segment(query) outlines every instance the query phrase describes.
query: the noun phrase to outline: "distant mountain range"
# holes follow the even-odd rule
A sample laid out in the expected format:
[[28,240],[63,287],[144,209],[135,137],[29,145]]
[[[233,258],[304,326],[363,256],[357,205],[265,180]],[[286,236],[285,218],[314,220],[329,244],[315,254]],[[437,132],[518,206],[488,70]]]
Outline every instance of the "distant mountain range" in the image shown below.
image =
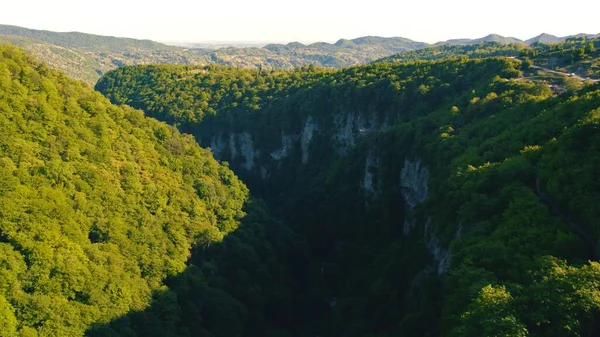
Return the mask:
[[211,51],[205,54],[209,62],[242,67],[282,68],[287,69],[299,67],[310,64],[317,66],[337,68],[372,62],[395,54],[413,51],[431,47],[447,45],[455,46],[468,45],[474,45],[487,42],[494,42],[502,44],[531,44],[536,42],[549,43],[558,43],[572,37],[595,37],[599,35],[581,34],[572,36],[560,37],[544,34],[526,41],[511,37],[506,37],[495,34],[476,39],[456,39],[430,44],[399,37],[387,38],[383,37],[369,36],[352,39],[341,39],[334,43],[318,42],[306,45],[298,42],[293,42],[286,44],[269,44],[261,48],[241,48],[229,47]]
[[414,41],[409,39],[398,37],[393,37],[389,38],[373,36],[367,36],[349,40],[347,39],[341,39],[333,44],[322,42],[314,43],[307,45],[297,42],[292,42],[285,45],[281,44],[269,44],[263,48],[276,52],[303,49],[324,50],[333,51],[345,49],[355,49],[381,47],[381,48],[395,52],[401,52],[409,50],[424,48],[428,46],[428,43]]
[[578,38],[582,37],[591,38],[600,37],[600,34],[592,35],[594,34],[581,34],[559,37],[549,34],[543,33],[535,37],[523,41],[517,38],[511,37],[506,37],[495,34],[491,34],[481,38],[475,39],[453,39],[439,42],[434,44],[435,46],[444,45],[466,45],[477,44],[483,42],[496,42],[504,44],[517,43],[523,43],[529,45],[536,43],[544,43],[546,44],[563,42],[570,38]]
[[435,46],[446,45],[466,45],[477,44],[483,42],[496,42],[504,44],[517,43],[523,43],[523,41],[519,39],[512,37],[506,37],[499,35],[495,34],[491,34],[484,37],[476,39],[453,39],[439,42],[434,44]]
[[[248,67],[270,69],[290,69],[310,65],[322,67],[338,68],[367,63],[388,57],[395,54],[423,49],[429,47],[447,45],[471,45],[487,42],[508,44],[558,43],[572,37],[596,37],[600,35],[581,34],[563,37],[545,34],[523,41],[513,37],[506,37],[494,34],[477,39],[456,39],[430,44],[399,37],[387,37],[368,36],[351,39],[341,39],[334,43],[319,42],[306,45],[298,42],[293,42],[286,44],[269,44],[262,47],[225,47],[214,50],[205,44],[186,43],[185,47],[165,44],[149,40],[102,36],[76,32],[53,32],[0,24],[0,42],[8,42],[19,46],[55,67],[64,71],[71,77],[82,80],[92,85],[107,71],[124,65],[147,64],[202,64],[215,63],[240,67]],[[199,46],[207,48],[195,48]]]
[[529,45],[536,43],[542,43],[547,44],[564,42],[566,40],[570,38],[580,38],[584,37],[589,38],[595,38],[600,37],[600,34],[579,34],[562,37],[559,37],[549,34],[544,33],[532,38],[525,41],[524,42]]
[[319,42],[306,45],[298,42],[293,42],[286,44],[269,44],[261,48],[226,48],[212,51],[206,55],[210,62],[229,65],[247,67],[280,68],[289,69],[312,64],[316,66],[337,68],[370,62],[379,58],[401,52],[423,48],[429,44],[398,37],[388,38],[368,36],[350,40],[342,39],[333,44],[323,42]]

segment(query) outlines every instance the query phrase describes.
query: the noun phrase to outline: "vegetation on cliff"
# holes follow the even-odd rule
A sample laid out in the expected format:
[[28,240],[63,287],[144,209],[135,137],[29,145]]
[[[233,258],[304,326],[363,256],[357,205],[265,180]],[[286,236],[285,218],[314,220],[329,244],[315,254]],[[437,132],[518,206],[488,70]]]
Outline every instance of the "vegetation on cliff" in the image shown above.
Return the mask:
[[[319,323],[305,321],[323,335],[365,336],[431,335],[548,336],[581,335],[598,330],[594,321],[599,309],[598,212],[594,199],[600,191],[595,172],[600,160],[598,140],[600,89],[596,83],[557,95],[543,79],[522,77],[525,63],[507,58],[456,58],[424,62],[382,63],[333,71],[310,69],[283,74],[224,68],[127,67],[108,74],[96,86],[114,102],[132,104],[157,118],[178,124],[208,147],[225,140],[219,154],[248,182],[250,188],[264,197],[278,217],[305,238],[310,250],[313,295],[330,306]],[[217,95],[218,85],[204,84],[228,71],[228,95]],[[315,124],[308,147],[303,142],[304,131],[309,123]],[[218,107],[208,114],[197,115],[196,104]],[[272,154],[289,142],[287,157]],[[240,150],[253,158],[251,167],[239,154]],[[281,88],[255,84],[285,82]],[[302,153],[309,148],[310,158],[303,162]],[[171,98],[168,104],[160,103],[164,93]],[[298,82],[282,81],[293,76],[303,79]]]

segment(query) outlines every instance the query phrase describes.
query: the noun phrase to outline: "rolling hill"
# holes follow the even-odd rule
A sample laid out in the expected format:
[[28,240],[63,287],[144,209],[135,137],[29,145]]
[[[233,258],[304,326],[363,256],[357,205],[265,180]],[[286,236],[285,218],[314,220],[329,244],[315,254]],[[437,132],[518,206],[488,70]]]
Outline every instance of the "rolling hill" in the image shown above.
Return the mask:
[[523,43],[523,41],[519,39],[511,37],[506,37],[499,35],[495,34],[491,34],[484,37],[475,39],[453,39],[439,42],[435,44],[436,46],[445,45],[467,45],[478,44],[486,42],[495,42],[505,44]]
[[217,244],[229,233],[236,230],[244,214],[242,208],[248,198],[248,190],[230,170],[213,159],[210,151],[200,148],[192,137],[181,134],[174,128],[144,116],[141,111],[113,105],[99,93],[51,68],[12,46],[0,45],[0,212],[0,336],[81,336],[94,324],[110,321],[133,311],[145,310],[157,292],[164,292],[163,279],[183,272],[193,247]]
[[240,67],[259,67],[265,69],[291,69],[311,64],[319,67],[338,68],[367,63],[382,57],[403,51],[425,48],[428,44],[403,38],[388,38],[368,36],[350,40],[342,39],[333,44],[321,42],[306,45],[296,42],[285,44],[270,44],[260,48],[226,48],[210,52],[206,56],[210,61],[215,63]]
[[203,50],[197,50],[193,53],[189,53],[183,48],[165,45],[154,41],[102,36],[73,32],[63,33],[29,29],[15,26],[0,25],[0,42],[8,42],[14,44],[45,61],[52,66],[65,72],[73,78],[82,80],[92,86],[105,72],[124,65],[168,63],[189,64],[203,64],[207,62],[201,55]]
[[596,38],[600,37],[600,34],[585,34],[583,33],[574,35],[559,37],[545,33],[541,34],[525,41],[526,44],[531,45],[535,43],[554,44],[564,42],[569,39],[585,38],[590,39]]
[[64,47],[67,47],[97,52],[103,51],[108,52],[125,52],[137,49],[162,51],[175,50],[178,48],[149,40],[137,40],[137,39],[102,36],[77,32],[56,32],[41,30],[30,29],[16,26],[4,25],[0,25],[0,35],[11,35],[24,37]]

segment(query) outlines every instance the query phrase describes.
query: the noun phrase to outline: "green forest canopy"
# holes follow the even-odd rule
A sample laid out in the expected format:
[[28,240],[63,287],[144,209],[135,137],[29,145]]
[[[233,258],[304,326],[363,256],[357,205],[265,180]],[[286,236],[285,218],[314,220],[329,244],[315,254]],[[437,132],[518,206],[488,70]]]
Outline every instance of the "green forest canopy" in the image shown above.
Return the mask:
[[[307,67],[290,72],[249,70],[218,66],[137,66],[114,70],[96,86],[116,103],[144,109],[148,115],[190,131],[203,143],[218,133],[246,132],[255,139],[257,165],[272,168],[270,179],[261,181],[259,172],[244,172],[284,223],[272,218],[260,202],[248,203],[243,226],[239,226],[249,191],[226,165],[219,164],[190,137],[127,106],[114,106],[99,94],[6,45],[0,49],[0,227],[0,319],[2,336],[69,335],[190,336],[291,336],[296,335],[367,336],[437,335],[458,336],[575,336],[593,332],[600,305],[600,266],[597,262],[600,209],[595,207],[600,189],[596,177],[600,159],[600,87],[593,83],[557,96],[544,81],[522,78],[523,63],[505,58],[459,58],[391,64],[382,63],[333,71]],[[338,131],[335,120],[352,112],[364,117],[374,113],[389,123],[378,132],[361,137],[345,156],[334,155],[332,136]],[[275,164],[269,153],[280,145],[282,132],[296,134],[310,115],[320,127],[310,148],[312,160],[303,165],[297,155]],[[417,162],[429,171],[429,196],[412,210],[404,207],[402,167]],[[361,187],[366,171],[374,174],[374,195]],[[544,47],[532,59],[549,59],[551,53],[574,54]],[[449,265],[442,265],[434,250],[448,251]],[[416,224],[409,234],[401,228],[406,221]],[[377,156],[376,165],[364,165],[369,156]],[[584,52],[583,61],[594,55],[596,49]]]
[[227,167],[217,163],[208,151],[199,147],[191,136],[183,135],[170,126],[145,117],[141,111],[112,105],[98,93],[33,59],[14,47],[1,44],[0,54],[0,225],[0,336],[81,336],[92,324],[107,322],[131,311],[144,309],[150,304],[152,293],[162,288],[162,281],[183,271],[192,247],[212,245],[237,228],[249,191]]
[[[299,133],[303,121],[310,115],[321,125],[314,150],[317,160],[301,166],[296,156],[281,164],[269,181],[253,181],[289,225],[303,235],[314,251],[313,262],[336,269],[325,281],[314,282],[314,287],[336,299],[323,328],[332,335],[364,336],[431,335],[466,336],[577,336],[595,330],[595,318],[600,308],[600,267],[597,253],[600,214],[595,204],[600,188],[595,177],[600,160],[598,129],[600,125],[600,87],[593,85],[556,96],[546,82],[521,78],[523,63],[505,58],[456,58],[429,62],[384,63],[332,71],[307,68],[288,73],[256,71],[216,67],[126,67],[107,74],[96,86],[112,100],[144,109],[150,115],[190,130],[205,144],[217,133],[249,132],[258,150],[257,165],[269,165],[271,149],[277,148],[282,129],[287,134]],[[335,157],[331,149],[336,117],[352,110],[366,118],[371,112],[386,115],[389,124],[387,129],[362,139],[347,156]],[[402,189],[399,179],[402,166],[418,157],[430,171],[429,197],[410,214],[400,210]],[[428,247],[433,244],[432,235],[440,241],[439,250],[450,247],[450,268],[438,279]],[[380,187],[376,199],[371,199],[360,186],[366,169],[373,170]],[[408,237],[403,235],[401,224],[412,217],[419,225]],[[365,159],[371,152],[379,155],[378,167],[365,168]],[[542,52],[535,57],[549,57]]]

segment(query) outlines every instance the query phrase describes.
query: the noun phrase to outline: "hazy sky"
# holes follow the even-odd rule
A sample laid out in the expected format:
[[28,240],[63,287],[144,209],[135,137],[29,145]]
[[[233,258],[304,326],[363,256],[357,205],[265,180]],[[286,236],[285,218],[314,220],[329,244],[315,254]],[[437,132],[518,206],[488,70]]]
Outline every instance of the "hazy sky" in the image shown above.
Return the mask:
[[161,41],[326,41],[331,42],[341,38],[352,38],[368,35],[406,37],[417,41],[435,42],[452,38],[477,38],[492,33],[526,39],[544,32],[561,36],[583,32],[588,33],[600,33],[600,0],[547,1],[531,0],[503,0],[499,1],[471,0],[416,0],[412,1],[392,0],[343,1],[313,0],[288,1],[284,0],[168,0],[103,0],[99,1],[77,0],[3,0],[0,12],[0,24],[10,24],[31,28],[58,31],[78,31],[96,34],[151,39]]

